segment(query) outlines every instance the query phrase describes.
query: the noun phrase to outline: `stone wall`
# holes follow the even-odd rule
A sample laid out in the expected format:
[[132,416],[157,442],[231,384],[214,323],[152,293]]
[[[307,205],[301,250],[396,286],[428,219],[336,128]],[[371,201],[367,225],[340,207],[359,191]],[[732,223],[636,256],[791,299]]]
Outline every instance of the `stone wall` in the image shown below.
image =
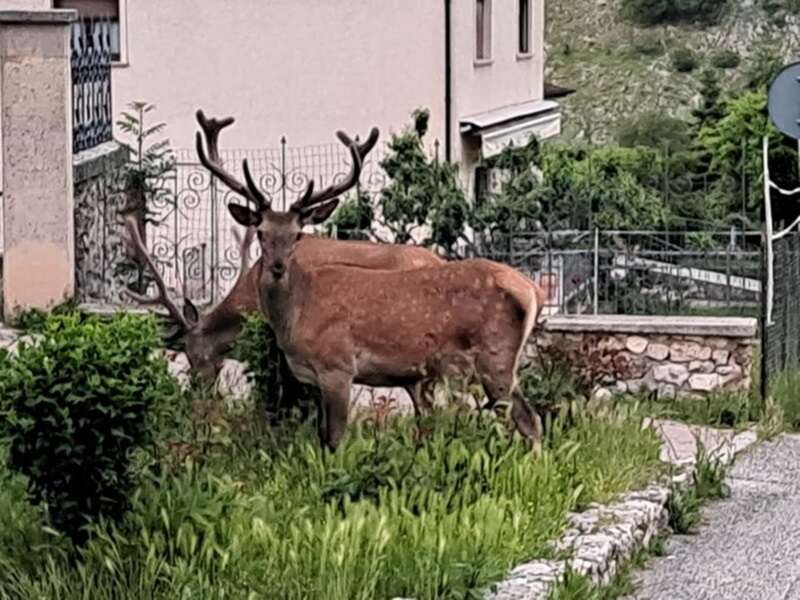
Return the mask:
[[661,398],[673,398],[677,396],[699,397],[722,390],[745,391],[751,386],[754,347],[757,341],[757,319],[738,318],[598,316],[562,316],[549,318],[539,333],[532,335],[529,356],[560,356],[573,365],[576,373],[593,384],[595,397],[607,397],[616,393],[635,393],[650,392]]

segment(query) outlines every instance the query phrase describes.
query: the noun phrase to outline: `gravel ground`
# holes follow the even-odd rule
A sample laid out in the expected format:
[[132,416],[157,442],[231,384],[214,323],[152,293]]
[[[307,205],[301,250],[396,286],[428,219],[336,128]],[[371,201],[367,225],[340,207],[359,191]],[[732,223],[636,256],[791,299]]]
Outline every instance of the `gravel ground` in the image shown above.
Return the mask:
[[729,475],[731,498],[708,505],[704,513],[704,523],[696,535],[670,537],[667,546],[668,555],[651,561],[645,571],[636,575],[637,591],[630,600],[800,600],[800,435],[785,435],[772,442],[759,444],[739,457]]

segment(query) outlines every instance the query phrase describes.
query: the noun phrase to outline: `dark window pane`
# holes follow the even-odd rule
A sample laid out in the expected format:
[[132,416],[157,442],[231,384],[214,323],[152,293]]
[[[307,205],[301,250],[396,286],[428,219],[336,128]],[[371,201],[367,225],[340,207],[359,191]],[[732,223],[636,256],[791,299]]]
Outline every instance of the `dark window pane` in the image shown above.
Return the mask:
[[519,52],[522,54],[527,54],[531,52],[530,35],[531,31],[530,14],[530,0],[519,0]]

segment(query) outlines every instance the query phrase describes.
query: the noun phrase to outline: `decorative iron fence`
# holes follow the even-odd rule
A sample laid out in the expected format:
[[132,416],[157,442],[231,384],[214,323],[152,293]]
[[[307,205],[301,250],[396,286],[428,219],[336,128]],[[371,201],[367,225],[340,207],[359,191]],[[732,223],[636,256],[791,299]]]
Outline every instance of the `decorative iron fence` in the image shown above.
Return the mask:
[[73,111],[73,152],[78,153],[112,140],[113,128],[111,77],[112,48],[111,33],[111,23],[103,20],[83,20],[72,24],[71,53]]
[[[229,202],[244,202],[197,161],[194,152],[176,151],[176,167],[157,183],[164,193],[148,205],[149,214],[145,240],[168,286],[201,305],[219,300],[229,292],[238,274],[240,255],[232,230],[239,227],[233,220],[227,208]],[[84,302],[120,302],[125,279],[119,268],[126,254],[119,247],[122,224],[119,212],[123,201],[108,182],[97,182],[93,187],[88,187],[76,198],[78,253],[80,257],[78,268],[79,298]],[[287,208],[313,179],[318,188],[342,180],[351,170],[350,154],[343,145],[335,143],[292,148],[283,138],[279,147],[270,149],[221,151],[220,157],[228,170],[243,180],[242,161],[246,158],[258,185],[277,210]],[[369,154],[362,169],[358,193],[367,193],[374,199],[387,183],[387,176],[379,164],[384,152],[379,145]],[[253,244],[251,252],[254,259],[259,255],[258,244]]]

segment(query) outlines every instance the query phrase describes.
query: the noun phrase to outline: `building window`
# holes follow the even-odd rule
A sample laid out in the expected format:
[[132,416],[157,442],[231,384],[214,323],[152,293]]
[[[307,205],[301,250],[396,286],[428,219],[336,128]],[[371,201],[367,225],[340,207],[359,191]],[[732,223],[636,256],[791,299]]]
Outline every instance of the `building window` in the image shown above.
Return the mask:
[[118,64],[127,62],[125,22],[126,6],[126,0],[54,0],[54,8],[63,9],[73,9],[77,11],[81,19],[90,22],[94,20],[101,20],[109,23],[112,55],[112,61]]
[[491,59],[492,29],[492,0],[476,0],[476,59],[479,61],[487,61]]
[[519,41],[518,50],[520,55],[527,55],[531,54],[531,19],[530,0],[519,0]]

